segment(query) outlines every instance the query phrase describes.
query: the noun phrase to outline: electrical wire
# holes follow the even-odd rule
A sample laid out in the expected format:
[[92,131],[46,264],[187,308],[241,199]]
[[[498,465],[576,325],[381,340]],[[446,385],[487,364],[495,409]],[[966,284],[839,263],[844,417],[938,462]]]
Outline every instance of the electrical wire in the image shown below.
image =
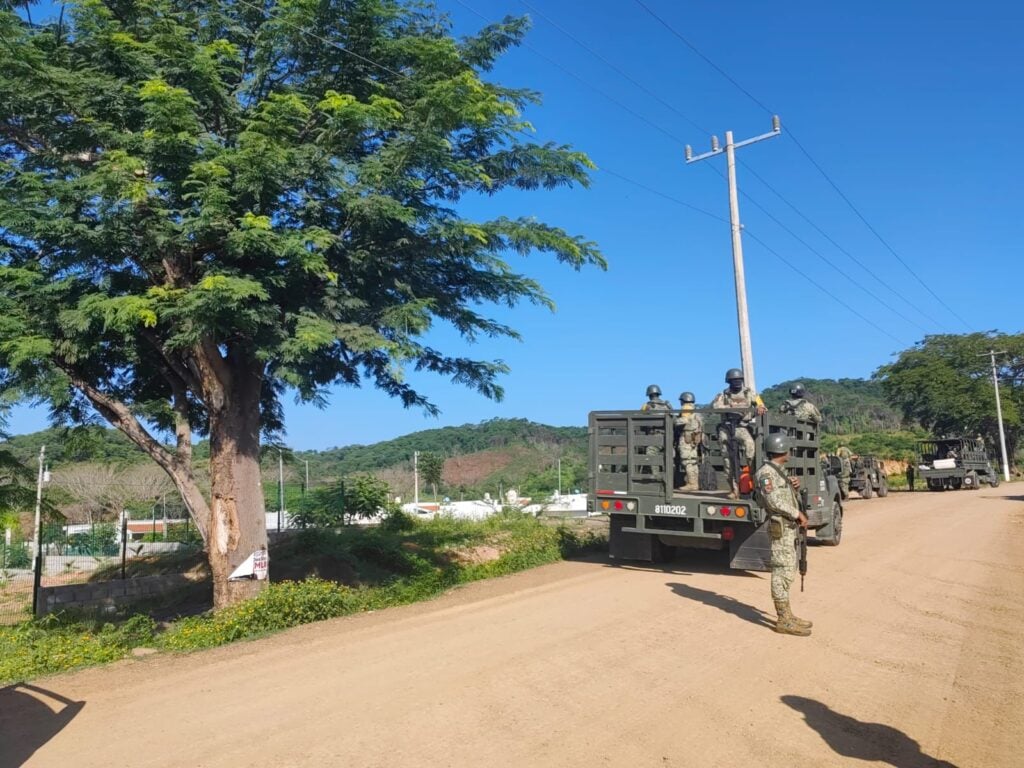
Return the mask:
[[[801,142],[794,131],[786,124],[786,133],[813,166],[868,229],[925,290],[962,324],[969,329],[971,326],[928,286],[920,276],[896,251],[859,210],[818,162],[811,155]],[[641,0],[633,1],[687,47],[754,103],[770,115],[775,113],[761,101],[700,50],[682,34]]]

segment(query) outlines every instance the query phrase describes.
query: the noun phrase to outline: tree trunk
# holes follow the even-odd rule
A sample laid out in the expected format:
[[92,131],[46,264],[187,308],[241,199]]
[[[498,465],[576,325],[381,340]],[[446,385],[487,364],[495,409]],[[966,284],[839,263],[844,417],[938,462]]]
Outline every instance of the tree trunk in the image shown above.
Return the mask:
[[238,381],[220,409],[210,409],[210,452],[211,501],[207,546],[214,587],[214,609],[218,610],[257,595],[268,582],[249,578],[229,581],[230,574],[251,555],[267,548],[265,510],[260,468],[259,443],[260,425],[259,396],[261,382],[258,376]]

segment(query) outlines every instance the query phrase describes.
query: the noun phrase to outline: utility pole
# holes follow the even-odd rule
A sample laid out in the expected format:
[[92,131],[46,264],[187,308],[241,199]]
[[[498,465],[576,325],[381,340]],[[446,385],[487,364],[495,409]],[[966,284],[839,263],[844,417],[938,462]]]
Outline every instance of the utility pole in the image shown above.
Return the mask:
[[309,485],[309,464],[308,460],[304,460],[305,468],[305,483],[303,491],[303,496],[308,491]]
[[989,356],[991,360],[993,382],[995,393],[995,398],[997,413],[997,418],[999,433],[1004,479],[1008,483],[1010,478],[1004,428],[1001,407],[1001,402],[999,389],[997,368],[995,359],[997,355],[1002,355],[1007,354],[1007,351],[998,351],[990,350],[989,352],[980,354],[979,357]]
[[39,592],[41,587],[42,563],[42,544],[41,511],[42,490],[44,481],[49,479],[45,470],[45,444],[40,449],[38,461],[37,495],[35,508],[34,527],[34,544],[33,577],[34,581],[32,611],[34,618],[37,614]]
[[284,507],[283,463],[283,455],[281,449],[278,449],[279,457],[279,470],[278,487],[279,505],[277,519],[277,531],[281,531],[282,522],[282,518]]
[[418,451],[414,451],[414,503],[418,508],[419,500],[419,489],[418,466]]
[[559,457],[558,462],[558,495],[560,498],[562,491],[562,486],[561,477],[562,479],[561,470],[561,460]]
[[691,146],[687,145],[685,149],[685,163],[689,164],[725,153],[727,161],[731,233],[741,362],[746,386],[756,392],[756,387],[746,294],[745,278],[741,236],[742,226],[740,222],[735,164],[735,149],[780,135],[781,131],[779,116],[772,116],[772,131],[740,142],[734,142],[732,131],[725,131],[725,149],[720,147],[717,136],[712,136],[711,151],[694,157]]

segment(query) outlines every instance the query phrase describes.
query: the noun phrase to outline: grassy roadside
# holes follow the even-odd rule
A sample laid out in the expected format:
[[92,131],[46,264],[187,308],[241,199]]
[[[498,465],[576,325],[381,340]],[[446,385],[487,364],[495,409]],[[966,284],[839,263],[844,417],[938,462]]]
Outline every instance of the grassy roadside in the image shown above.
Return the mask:
[[[190,651],[260,636],[305,623],[426,600],[460,584],[513,573],[606,547],[605,533],[572,521],[557,525],[517,514],[497,516],[480,522],[443,519],[421,522],[398,516],[389,524],[371,528],[353,528],[334,531],[304,531],[276,546],[271,553],[271,585],[255,599],[218,613],[180,619],[159,628],[148,616],[135,616],[121,623],[71,622],[54,616],[12,627],[0,627],[0,685],[122,658],[139,646],[168,651]],[[153,571],[166,570],[166,564],[154,561]]]

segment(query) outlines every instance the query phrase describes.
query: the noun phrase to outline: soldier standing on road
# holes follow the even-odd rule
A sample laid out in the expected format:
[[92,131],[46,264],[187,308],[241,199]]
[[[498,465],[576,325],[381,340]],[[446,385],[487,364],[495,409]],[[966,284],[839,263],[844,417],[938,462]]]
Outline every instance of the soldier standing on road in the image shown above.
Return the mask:
[[681,411],[675,422],[678,432],[678,452],[684,483],[680,491],[699,490],[698,449],[703,439],[703,420],[700,414],[695,413],[695,398],[692,392],[683,392],[680,396]]
[[805,399],[805,389],[802,383],[796,383],[790,390],[790,399],[784,401],[779,409],[783,413],[794,415],[798,418],[812,422],[816,425],[820,424],[823,420],[822,415],[818,408],[808,400]]
[[725,379],[729,386],[715,397],[711,408],[748,409],[747,415],[724,415],[717,431],[718,439],[723,449],[723,463],[730,487],[729,498],[738,498],[736,479],[733,471],[729,439],[730,431],[727,425],[727,420],[731,420],[734,425],[733,434],[745,454],[739,460],[748,464],[753,460],[755,452],[753,436],[753,417],[764,413],[766,409],[759,395],[752,390],[744,386],[743,372],[735,368],[727,371]]
[[912,461],[908,461],[906,468],[906,477],[909,491],[914,492],[915,476],[915,469]]
[[785,465],[789,458],[791,439],[782,433],[772,433],[765,439],[765,446],[768,459],[758,470],[755,477],[757,490],[762,504],[769,514],[768,527],[771,544],[771,594],[778,617],[775,629],[777,633],[800,636],[811,635],[812,622],[799,618],[792,613],[790,606],[790,588],[795,578],[797,567],[796,545],[798,528],[807,526],[807,518],[801,510],[797,496],[798,478],[788,477],[785,471]]
[[840,446],[837,451],[836,455],[840,458],[841,466],[839,481],[843,499],[847,498],[850,490],[850,480],[852,475],[851,452],[846,446]]

